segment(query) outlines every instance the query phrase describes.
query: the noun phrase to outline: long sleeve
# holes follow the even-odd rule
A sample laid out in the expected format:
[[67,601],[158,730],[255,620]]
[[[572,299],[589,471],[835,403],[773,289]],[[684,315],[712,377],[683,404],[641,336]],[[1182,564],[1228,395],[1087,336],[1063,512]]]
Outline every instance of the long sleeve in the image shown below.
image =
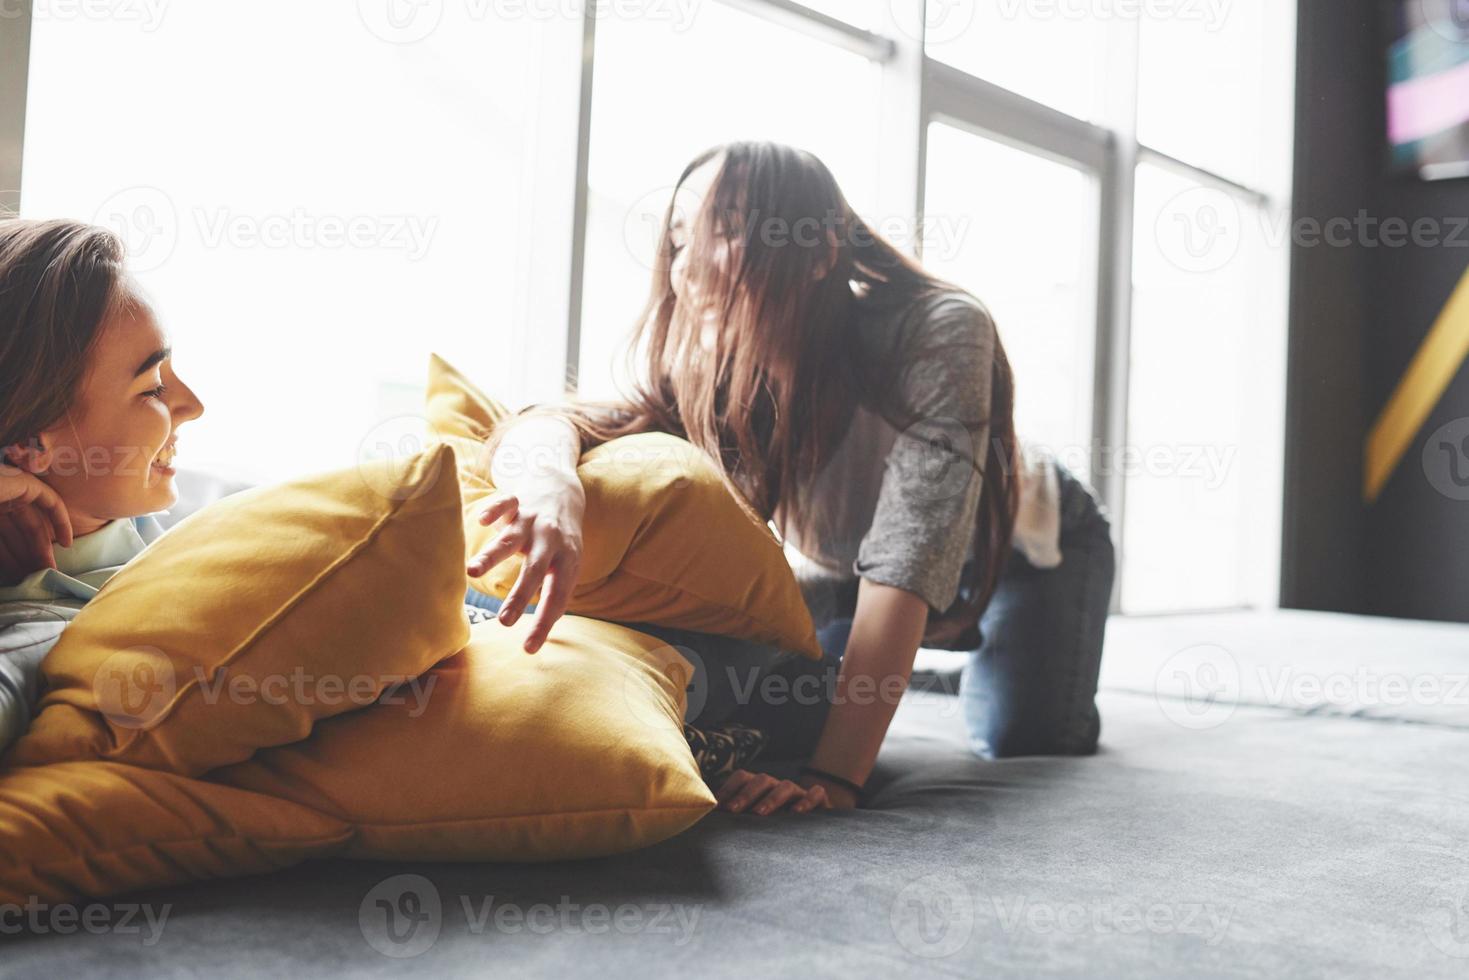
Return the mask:
[[0,756],[29,728],[34,706],[40,694],[40,664],[60,635],[65,622],[23,622],[0,628]]

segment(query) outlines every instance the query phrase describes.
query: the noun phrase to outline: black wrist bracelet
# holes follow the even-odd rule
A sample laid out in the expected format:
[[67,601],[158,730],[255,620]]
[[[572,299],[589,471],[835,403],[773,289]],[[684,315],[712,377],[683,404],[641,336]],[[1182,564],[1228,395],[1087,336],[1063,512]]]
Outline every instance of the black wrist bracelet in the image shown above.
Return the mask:
[[850,791],[860,801],[863,796],[864,791],[863,787],[850,780],[810,766],[802,767],[802,773],[842,787]]

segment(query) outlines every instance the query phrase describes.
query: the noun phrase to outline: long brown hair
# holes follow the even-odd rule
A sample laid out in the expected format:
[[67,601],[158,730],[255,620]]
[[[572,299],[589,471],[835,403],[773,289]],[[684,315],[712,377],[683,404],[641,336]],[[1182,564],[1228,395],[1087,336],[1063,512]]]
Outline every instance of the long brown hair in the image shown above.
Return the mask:
[[[636,385],[625,404],[580,406],[560,413],[577,427],[585,448],[627,434],[657,430],[681,435],[718,461],[726,478],[762,520],[779,516],[835,452],[860,402],[877,403],[903,428],[918,421],[896,398],[897,377],[868,373],[855,353],[854,322],[860,302],[899,315],[918,300],[961,291],[933,276],[877,233],[850,207],[829,169],[811,153],[773,143],[741,142],[710,149],[686,166],[678,186],[710,161],[723,160],[707,199],[689,223],[686,245],[675,239],[676,200],[664,215],[650,293],[630,347]],[[973,625],[990,598],[1008,553],[1019,499],[1014,471],[1013,379],[1005,352],[996,337],[976,539],[977,563],[963,589],[950,623]],[[673,271],[680,248],[691,248],[687,266],[707,319],[692,316],[675,294]]]
[[109,313],[124,294],[123,245],[111,231],[74,221],[0,219],[0,450],[35,438],[65,416],[80,389],[88,364],[88,355]]

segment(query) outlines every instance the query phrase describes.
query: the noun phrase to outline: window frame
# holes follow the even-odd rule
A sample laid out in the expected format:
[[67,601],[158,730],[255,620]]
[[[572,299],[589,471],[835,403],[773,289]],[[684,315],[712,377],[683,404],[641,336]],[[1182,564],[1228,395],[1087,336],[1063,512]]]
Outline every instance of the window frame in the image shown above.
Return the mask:
[[10,93],[14,97],[0,100],[0,215],[18,214],[22,184],[23,152],[28,85],[32,8],[30,0],[22,0],[0,19],[0,92]]
[[[868,57],[882,69],[881,101],[876,118],[879,135],[879,191],[884,212],[920,220],[924,212],[928,125],[941,122],[1076,167],[1097,179],[1099,198],[1092,420],[1093,484],[1118,523],[1113,535],[1120,545],[1126,514],[1126,477],[1104,464],[1127,440],[1137,167],[1145,162],[1178,172],[1275,213],[1289,213],[1288,191],[1249,186],[1138,142],[1136,134],[1138,95],[1138,24],[1113,25],[1109,43],[1118,45],[1131,67],[1109,95],[1106,113],[1096,121],[1078,119],[928,56],[920,30],[898,26],[924,24],[925,0],[865,0],[883,13],[877,30],[863,29],[790,0],[710,0]],[[573,391],[579,374],[588,225],[592,111],[599,4],[586,3],[580,19],[567,21],[562,47],[579,53],[580,75],[576,103],[574,167],[552,166],[558,180],[573,179],[571,189],[549,181],[535,188],[537,212],[564,214],[569,189],[571,243],[536,242],[530,261],[540,282],[562,282],[561,296],[542,297],[549,306],[539,322],[554,322],[564,297],[566,390]],[[0,23],[0,90],[11,96],[0,101],[0,212],[19,211],[32,10],[32,0],[18,0]],[[1121,595],[1120,576],[1112,605],[1116,612]],[[570,56],[557,61],[558,69],[571,65]]]

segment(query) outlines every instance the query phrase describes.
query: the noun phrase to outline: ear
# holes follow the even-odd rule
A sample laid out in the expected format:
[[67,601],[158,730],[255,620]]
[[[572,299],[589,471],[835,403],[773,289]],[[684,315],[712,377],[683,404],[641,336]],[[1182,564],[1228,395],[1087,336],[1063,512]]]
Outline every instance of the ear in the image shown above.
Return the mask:
[[49,433],[33,437],[25,442],[5,447],[3,451],[5,462],[33,475],[40,475],[50,468],[54,459],[54,450]]

